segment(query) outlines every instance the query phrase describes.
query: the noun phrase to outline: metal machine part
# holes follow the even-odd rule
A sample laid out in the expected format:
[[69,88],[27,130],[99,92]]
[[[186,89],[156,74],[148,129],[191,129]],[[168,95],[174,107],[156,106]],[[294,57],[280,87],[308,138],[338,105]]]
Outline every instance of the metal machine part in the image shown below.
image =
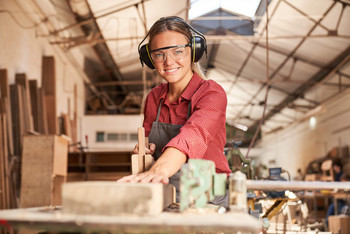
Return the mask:
[[227,182],[227,174],[217,174],[215,171],[215,166],[214,162],[208,160],[196,159],[189,159],[187,164],[183,165],[181,170],[180,187],[181,194],[180,195],[180,210],[181,212],[185,210],[193,205],[197,208],[201,208],[205,207],[207,203],[215,198],[215,196],[222,196],[226,194]]
[[247,210],[247,188],[246,184],[247,178],[246,180],[246,175],[240,171],[236,171],[236,172],[230,174],[229,181],[229,206],[230,210],[235,211],[246,212]]

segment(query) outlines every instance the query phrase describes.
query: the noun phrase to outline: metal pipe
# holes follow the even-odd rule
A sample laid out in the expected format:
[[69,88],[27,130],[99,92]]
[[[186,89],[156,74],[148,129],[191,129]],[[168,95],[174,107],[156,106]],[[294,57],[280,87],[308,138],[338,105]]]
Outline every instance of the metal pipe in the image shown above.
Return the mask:
[[294,191],[313,190],[339,190],[350,191],[350,182],[334,182],[312,181],[283,181],[261,180],[247,180],[247,189],[250,190],[262,190],[266,191],[271,190],[290,190]]

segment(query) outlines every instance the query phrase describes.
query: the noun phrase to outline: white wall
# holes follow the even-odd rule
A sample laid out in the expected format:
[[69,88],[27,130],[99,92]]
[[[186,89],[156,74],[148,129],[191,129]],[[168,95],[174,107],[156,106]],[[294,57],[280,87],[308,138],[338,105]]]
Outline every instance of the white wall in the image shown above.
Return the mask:
[[[81,129],[81,135],[85,138],[86,134],[88,137],[88,151],[106,151],[121,150],[132,151],[132,150],[137,142],[137,140],[133,141],[109,142],[96,142],[96,132],[101,131],[108,133],[125,133],[130,134],[132,133],[137,134],[137,128],[142,127],[143,119],[143,115],[88,115],[83,117]],[[83,146],[87,146],[84,139],[82,142]]]
[[325,107],[325,112],[315,116],[316,120],[316,124],[315,128],[310,127],[309,123],[309,119],[307,119],[302,122],[296,123],[279,132],[265,136],[263,138],[259,145],[261,148],[261,154],[259,158],[260,161],[267,165],[269,160],[275,160],[277,165],[289,171],[292,176],[296,175],[297,168],[301,168],[304,171],[309,162],[315,159],[324,157],[333,147],[337,147],[350,146],[350,90],[346,90],[322,105]]
[[[48,32],[47,24],[43,23],[35,27],[35,19],[40,16],[32,1],[15,0],[11,1],[0,1],[0,10],[6,10],[0,13],[0,68],[8,71],[9,84],[15,83],[15,73],[25,73],[28,79],[34,79],[38,80],[38,85],[41,86],[42,56],[52,56],[55,58],[56,72],[56,78],[57,108],[56,115],[58,116],[62,113],[66,114],[70,112],[73,116],[74,104],[74,85],[77,84],[77,91],[78,103],[77,107],[78,121],[78,127],[80,124],[79,122],[84,114],[85,102],[85,91],[83,79],[82,68],[83,61],[81,57],[75,60],[71,54],[79,54],[79,51],[63,51],[58,46],[54,46],[49,43],[50,37],[43,37],[39,36]],[[68,98],[70,101],[70,110],[68,110]],[[71,61],[75,61],[74,65]]]

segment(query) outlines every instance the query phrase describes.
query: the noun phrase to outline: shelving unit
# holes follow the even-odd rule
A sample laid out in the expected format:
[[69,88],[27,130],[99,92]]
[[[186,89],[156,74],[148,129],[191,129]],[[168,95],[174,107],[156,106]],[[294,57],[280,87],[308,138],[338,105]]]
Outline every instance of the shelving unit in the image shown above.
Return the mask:
[[68,182],[77,181],[92,181],[101,180],[114,181],[123,176],[131,174],[131,151],[95,151],[93,152],[75,152],[69,153],[68,158]]

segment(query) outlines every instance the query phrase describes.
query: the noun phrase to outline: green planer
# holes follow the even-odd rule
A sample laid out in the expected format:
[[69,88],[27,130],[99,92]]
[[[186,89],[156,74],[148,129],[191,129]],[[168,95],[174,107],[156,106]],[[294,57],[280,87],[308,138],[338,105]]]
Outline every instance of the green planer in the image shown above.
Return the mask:
[[215,196],[222,196],[226,194],[227,186],[227,175],[223,173],[219,174],[215,172],[215,166],[214,162],[208,160],[198,159],[189,159],[188,163],[184,164],[181,170],[180,187],[181,194],[180,195],[180,210],[181,212],[194,205],[197,208],[201,208],[205,207],[207,203],[215,198]]

